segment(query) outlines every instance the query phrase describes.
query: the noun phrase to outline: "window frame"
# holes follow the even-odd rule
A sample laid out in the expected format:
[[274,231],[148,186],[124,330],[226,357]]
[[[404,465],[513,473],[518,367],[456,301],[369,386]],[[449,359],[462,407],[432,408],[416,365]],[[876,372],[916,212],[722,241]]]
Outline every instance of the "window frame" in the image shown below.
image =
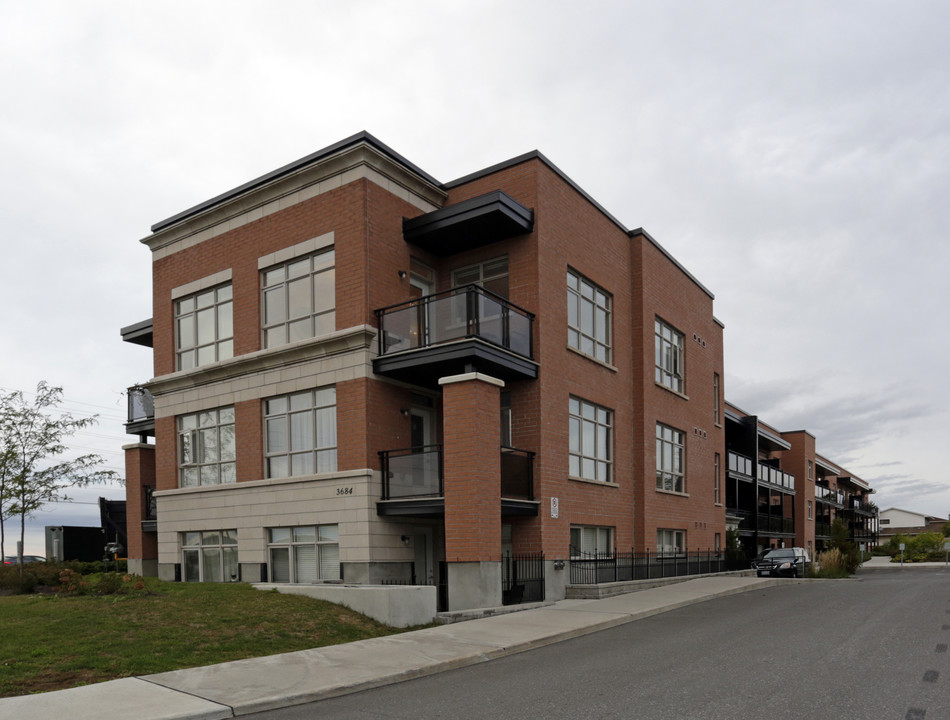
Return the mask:
[[[613,483],[612,457],[613,425],[613,410],[572,395],[569,398],[569,464],[568,473],[570,477],[594,482]],[[590,449],[594,454],[587,454],[587,429],[593,430],[593,436],[589,441],[594,445]],[[588,472],[588,463],[592,464],[593,473]]]
[[[507,300],[509,296],[509,260],[508,255],[502,255],[491,259],[457,268],[452,271],[452,287],[455,288],[467,285],[474,284]],[[477,273],[477,277],[464,278],[464,275]],[[500,268],[503,262],[504,268],[502,272]]]
[[[264,451],[264,476],[268,479],[304,476],[335,472],[338,466],[337,397],[335,385],[331,385],[265,398],[262,402]],[[310,447],[294,446],[295,440],[302,440],[309,423]],[[279,470],[280,458],[286,459],[286,473]],[[272,447],[272,440],[283,439],[279,450]],[[321,417],[332,408],[332,418]],[[320,444],[321,436],[333,443]],[[301,403],[305,396],[309,396],[309,402]],[[305,459],[308,455],[310,459],[309,466]],[[297,472],[293,471],[297,462]]]
[[[238,554],[238,537],[236,528],[217,530],[188,531],[179,533],[181,555],[181,576],[183,582],[238,582],[240,578],[240,568]],[[217,553],[218,579],[206,577],[209,573],[208,558]],[[197,568],[198,574],[197,578],[189,577],[189,572],[192,567]],[[193,564],[187,560],[192,555],[195,559]],[[213,543],[214,535],[218,535],[218,541]],[[228,573],[229,569],[234,571]]]
[[[233,288],[230,281],[222,284],[177,298],[173,302],[175,346],[175,371],[187,371],[216,362],[234,358]],[[213,326],[211,339],[201,343],[201,324],[199,316],[210,310]],[[183,326],[190,323],[188,346],[185,345]],[[210,349],[213,353],[213,358],[201,359],[202,352]],[[201,305],[202,300],[211,295],[210,303]],[[188,355],[193,356],[190,364],[182,361]]]
[[660,385],[680,395],[685,395],[685,335],[673,326],[656,315],[655,320],[655,382]]
[[[592,558],[606,558],[614,556],[615,527],[610,526],[571,525],[569,531],[570,535],[569,554],[572,559]],[[593,538],[594,548],[590,549],[591,534]],[[580,542],[575,544],[575,535]],[[605,549],[600,549],[603,543]]]
[[[236,483],[236,457],[235,410],[233,405],[176,416],[176,435],[177,449],[176,462],[178,469],[178,487],[186,488]],[[205,460],[205,453],[213,451],[207,440],[211,431],[215,434],[214,447],[215,459]],[[194,481],[187,480],[194,470]],[[214,473],[215,480],[210,482],[210,472]],[[225,457],[224,449],[228,451]],[[230,447],[225,448],[226,442]]]
[[[662,423],[656,422],[656,487],[657,491],[686,495],[686,432]],[[666,450],[668,446],[672,450],[668,458],[673,462],[671,467],[666,466],[667,455]]]
[[[295,257],[260,270],[260,299],[261,347],[266,350],[328,334],[335,330],[336,304],[335,246],[330,246],[311,253]],[[291,286],[301,282],[305,278],[310,279],[306,284],[309,311],[290,317],[293,300]],[[318,286],[321,281],[330,286],[329,304],[325,303],[318,307],[318,290],[328,288]],[[305,271],[298,270],[305,261],[309,265]],[[296,331],[304,326],[305,321],[308,327],[301,333]],[[267,318],[272,308],[275,318]],[[270,297],[275,298],[274,305],[269,305]],[[278,280],[277,273],[282,274]]]
[[721,377],[718,372],[714,372],[714,423],[717,427],[721,426]]
[[[569,267],[567,271],[567,345],[578,352],[599,362],[610,364],[612,360],[612,295],[591,280]],[[602,317],[602,327],[598,327],[598,317]]]
[[714,452],[714,504],[718,506],[722,504],[721,487],[721,454],[718,452]]
[[[670,528],[657,528],[657,553],[665,557],[681,557],[686,555],[686,530]],[[670,537],[665,537],[668,532]],[[670,548],[669,552],[666,548]],[[673,542],[666,542],[670,540]]]
[[[271,527],[267,528],[266,543],[268,578],[272,583],[307,584],[338,582],[342,580],[342,564],[340,560],[339,523],[322,523],[310,525]],[[275,569],[275,551],[286,551],[287,579],[278,578]],[[305,575],[300,565],[305,552],[313,547],[313,561],[312,574]],[[323,575],[324,555],[327,555],[326,563],[335,569],[333,576]],[[276,533],[287,533],[287,540],[275,540]],[[311,539],[304,534],[309,530],[313,530]]]

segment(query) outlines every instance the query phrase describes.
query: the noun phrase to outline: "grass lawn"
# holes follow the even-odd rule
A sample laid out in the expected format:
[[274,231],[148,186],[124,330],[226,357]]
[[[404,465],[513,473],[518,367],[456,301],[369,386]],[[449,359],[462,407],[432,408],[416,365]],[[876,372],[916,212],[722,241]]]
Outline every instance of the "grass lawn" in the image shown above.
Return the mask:
[[41,692],[108,680],[349,642],[401,632],[340,606],[306,597],[259,591],[246,584],[170,583],[148,578],[148,595],[63,596],[55,595],[16,595],[0,597],[0,698]]

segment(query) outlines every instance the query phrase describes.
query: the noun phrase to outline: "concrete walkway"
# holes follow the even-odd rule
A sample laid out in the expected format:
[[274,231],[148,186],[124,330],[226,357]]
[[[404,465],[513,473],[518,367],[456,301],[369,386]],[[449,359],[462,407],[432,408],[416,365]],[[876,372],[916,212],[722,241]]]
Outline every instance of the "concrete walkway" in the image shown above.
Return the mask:
[[42,694],[0,699],[0,720],[62,718],[74,720],[129,717],[138,720],[215,719],[226,718],[323,699],[475,664],[605,629],[706,600],[785,583],[806,581],[733,576],[708,576],[599,600],[564,600],[544,607],[346,644],[113,681]]

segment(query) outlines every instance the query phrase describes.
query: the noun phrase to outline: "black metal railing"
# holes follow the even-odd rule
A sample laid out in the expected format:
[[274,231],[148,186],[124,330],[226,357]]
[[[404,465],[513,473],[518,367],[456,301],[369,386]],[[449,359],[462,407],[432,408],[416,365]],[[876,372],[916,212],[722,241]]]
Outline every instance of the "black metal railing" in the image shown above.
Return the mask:
[[379,452],[382,474],[382,500],[426,497],[443,497],[442,448],[441,444],[411,448]]
[[533,602],[540,602],[544,600],[545,590],[544,557],[543,553],[523,554],[517,554],[505,553],[502,557],[502,599],[503,605],[512,605]]
[[789,534],[795,532],[794,523],[794,518],[777,516],[759,513],[758,518],[758,529],[760,532],[781,533]]
[[533,314],[512,304],[502,297],[476,285],[468,285],[376,310],[379,327],[379,356],[404,351],[429,347],[466,338],[476,338],[486,341],[529,359],[533,357],[532,340]]
[[144,520],[153,520],[157,519],[157,504],[156,499],[154,496],[155,488],[152,486],[143,486],[144,496]]
[[533,465],[535,453],[504,446],[501,449],[501,497],[515,499],[534,500],[533,487]]
[[127,398],[128,403],[127,408],[127,416],[129,424],[154,418],[154,402],[153,397],[147,389],[135,386],[128,389]]
[[729,558],[724,551],[708,550],[686,550],[670,553],[655,551],[597,554],[582,553],[572,547],[570,565],[570,584],[595,584],[715,573],[747,569],[748,561],[744,558]]

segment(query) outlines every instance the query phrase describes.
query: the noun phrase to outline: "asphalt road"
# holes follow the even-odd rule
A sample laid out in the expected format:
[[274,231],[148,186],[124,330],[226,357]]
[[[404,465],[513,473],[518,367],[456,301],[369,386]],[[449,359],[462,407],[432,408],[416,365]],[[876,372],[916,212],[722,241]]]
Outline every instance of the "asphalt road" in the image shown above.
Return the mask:
[[760,590],[705,602],[605,631],[495,661],[374,690],[252,716],[260,720],[345,719],[490,718],[635,718],[639,720],[737,719],[950,720],[950,572],[932,569],[870,571],[851,580],[810,582]]

